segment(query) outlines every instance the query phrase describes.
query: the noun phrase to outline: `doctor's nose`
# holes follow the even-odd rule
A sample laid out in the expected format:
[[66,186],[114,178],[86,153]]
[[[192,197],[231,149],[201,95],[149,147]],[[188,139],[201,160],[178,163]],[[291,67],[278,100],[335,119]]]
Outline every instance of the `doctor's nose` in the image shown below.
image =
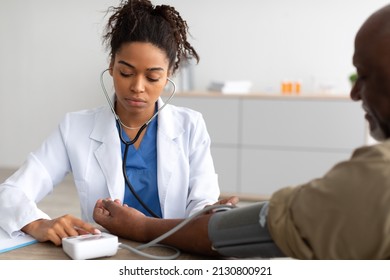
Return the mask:
[[130,85],[130,90],[133,92],[143,92],[145,89],[145,82],[142,77],[134,77],[131,82]]

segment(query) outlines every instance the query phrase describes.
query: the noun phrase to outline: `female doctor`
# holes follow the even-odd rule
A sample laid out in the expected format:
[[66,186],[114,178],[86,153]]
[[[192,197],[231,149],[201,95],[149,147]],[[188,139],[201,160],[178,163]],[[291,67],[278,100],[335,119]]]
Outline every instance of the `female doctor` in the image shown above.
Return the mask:
[[[167,84],[171,84],[169,76],[175,73],[182,61],[191,58],[199,60],[198,54],[187,40],[187,24],[173,7],[163,5],[153,6],[149,0],[129,0],[109,9],[111,13],[103,39],[110,51],[110,64],[105,75],[112,75],[115,92],[114,98],[108,102],[109,106],[67,114],[57,128],[38,150],[30,154],[21,168],[0,186],[0,227],[12,236],[26,232],[40,241],[51,241],[57,245],[61,244],[61,238],[86,233],[99,233],[97,229],[91,225],[94,206],[101,198],[111,198],[133,207],[147,215],[165,218],[184,218],[218,200],[219,188],[210,151],[210,140],[202,115],[192,110],[171,105],[165,106],[160,96]],[[36,203],[53,191],[53,187],[59,183],[72,171],[80,200],[82,219],[69,215],[52,219],[38,208]]]

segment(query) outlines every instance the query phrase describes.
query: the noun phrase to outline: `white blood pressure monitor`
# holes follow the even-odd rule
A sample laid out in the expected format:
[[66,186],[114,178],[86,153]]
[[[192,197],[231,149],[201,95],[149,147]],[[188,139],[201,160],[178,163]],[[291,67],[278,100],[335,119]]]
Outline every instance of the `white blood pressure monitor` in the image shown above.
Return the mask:
[[118,249],[118,237],[104,232],[100,234],[90,234],[68,237],[62,239],[62,246],[65,253],[71,258],[75,260],[93,259],[103,257],[112,256],[116,254]]

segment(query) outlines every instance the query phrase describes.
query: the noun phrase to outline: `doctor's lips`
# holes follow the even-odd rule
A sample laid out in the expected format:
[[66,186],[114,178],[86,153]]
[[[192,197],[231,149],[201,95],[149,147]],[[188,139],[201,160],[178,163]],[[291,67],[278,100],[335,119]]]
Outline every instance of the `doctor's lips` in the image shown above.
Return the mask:
[[141,99],[137,98],[127,98],[123,99],[130,105],[135,106],[141,106],[147,103],[147,102]]

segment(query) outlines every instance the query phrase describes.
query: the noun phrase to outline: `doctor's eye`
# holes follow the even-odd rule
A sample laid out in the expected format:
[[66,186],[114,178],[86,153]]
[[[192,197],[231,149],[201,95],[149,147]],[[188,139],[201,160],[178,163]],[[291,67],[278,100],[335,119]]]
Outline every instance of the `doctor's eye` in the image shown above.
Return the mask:
[[147,77],[147,80],[151,82],[157,82],[161,79],[159,78]]
[[120,71],[120,75],[123,77],[129,77],[133,75],[132,73],[124,72]]

